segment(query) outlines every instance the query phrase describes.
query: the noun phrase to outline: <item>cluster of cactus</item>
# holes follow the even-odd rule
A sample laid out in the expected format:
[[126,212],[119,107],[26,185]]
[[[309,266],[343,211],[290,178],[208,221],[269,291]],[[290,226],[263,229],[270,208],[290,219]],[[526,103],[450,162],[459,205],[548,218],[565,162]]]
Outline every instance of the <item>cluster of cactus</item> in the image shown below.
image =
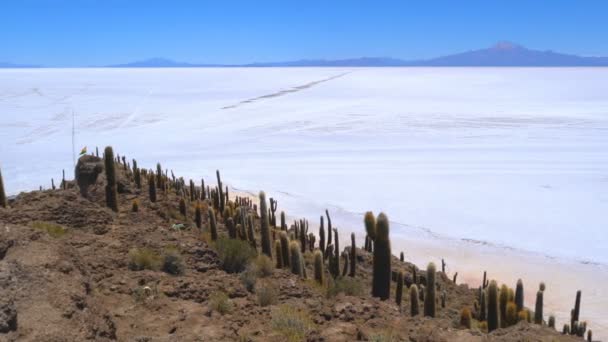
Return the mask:
[[106,200],[106,205],[111,209],[116,212],[118,212],[118,200],[117,191],[116,172],[114,162],[114,155],[112,147],[109,146],[105,148],[104,155],[104,163],[106,175],[106,179],[107,183],[105,188]]

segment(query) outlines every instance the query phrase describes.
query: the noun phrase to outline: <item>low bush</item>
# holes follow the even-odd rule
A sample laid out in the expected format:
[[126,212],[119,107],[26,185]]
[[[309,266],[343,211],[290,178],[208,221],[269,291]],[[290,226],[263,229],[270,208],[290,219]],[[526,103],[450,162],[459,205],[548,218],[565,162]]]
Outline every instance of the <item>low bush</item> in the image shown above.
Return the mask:
[[226,237],[220,237],[216,243],[217,251],[223,268],[226,272],[233,273],[237,273],[243,271],[251,260],[256,255],[256,251],[245,241],[237,239],[230,239]]
[[286,341],[292,342],[304,340],[307,334],[312,328],[313,324],[306,312],[298,311],[297,309],[287,305],[282,305],[272,311],[271,323],[273,330],[284,336]]
[[251,262],[251,266],[255,271],[258,277],[264,278],[272,275],[275,268],[272,259],[267,256],[263,254],[258,256]]
[[213,310],[216,311],[222,315],[226,314],[232,311],[233,307],[233,303],[232,302],[227,295],[227,294],[221,291],[216,291],[211,294],[209,300],[210,305]]
[[47,232],[51,237],[56,238],[62,237],[67,231],[65,228],[59,225],[51,223],[39,221],[36,221],[31,224],[33,228]]
[[161,258],[158,254],[151,250],[146,248],[140,249],[132,249],[129,253],[129,269],[136,271],[148,269],[149,270],[158,270],[161,264]]
[[358,296],[362,295],[363,291],[362,283],[354,278],[350,277],[342,277],[334,280],[329,286],[327,290],[327,297],[333,297],[341,293],[351,296]]
[[178,250],[174,249],[169,249],[163,254],[162,270],[167,273],[174,275],[182,275],[185,270],[185,265],[181,256]]
[[263,307],[271,305],[276,304],[278,299],[278,289],[274,285],[269,282],[262,282],[257,286],[255,287],[256,297],[257,295],[258,304]]

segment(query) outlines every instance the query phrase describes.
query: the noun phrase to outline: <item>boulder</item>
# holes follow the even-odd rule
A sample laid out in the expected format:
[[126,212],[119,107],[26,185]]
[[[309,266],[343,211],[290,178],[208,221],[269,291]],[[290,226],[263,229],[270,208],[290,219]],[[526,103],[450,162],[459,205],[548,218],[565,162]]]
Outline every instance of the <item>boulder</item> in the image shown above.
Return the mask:
[[0,299],[0,333],[7,333],[11,331],[16,331],[17,327],[17,311],[14,302],[4,299]]

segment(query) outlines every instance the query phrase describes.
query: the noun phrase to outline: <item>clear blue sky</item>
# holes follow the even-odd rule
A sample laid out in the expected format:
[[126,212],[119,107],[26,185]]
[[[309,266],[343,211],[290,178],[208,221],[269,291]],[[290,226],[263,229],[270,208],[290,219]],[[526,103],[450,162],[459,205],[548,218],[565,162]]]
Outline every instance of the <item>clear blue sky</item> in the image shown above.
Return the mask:
[[326,58],[330,59],[369,56],[387,56],[406,59],[425,58],[489,46],[500,40],[509,40],[531,48],[585,55],[608,55],[608,0],[500,0],[392,1],[322,0],[240,1],[218,0],[212,1],[146,0],[0,0],[0,61],[27,64],[42,64],[52,66],[82,66],[115,64],[155,57],[165,57],[181,61],[203,63],[236,63],[278,61],[308,58]]

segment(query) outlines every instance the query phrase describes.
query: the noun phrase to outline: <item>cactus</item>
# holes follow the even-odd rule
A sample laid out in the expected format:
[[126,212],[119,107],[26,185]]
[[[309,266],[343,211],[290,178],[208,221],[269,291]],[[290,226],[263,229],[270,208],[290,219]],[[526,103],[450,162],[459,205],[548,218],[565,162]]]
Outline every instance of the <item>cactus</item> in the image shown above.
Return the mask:
[[322,285],[323,283],[324,272],[323,267],[323,256],[320,250],[316,250],[314,253],[314,277],[317,282]]
[[356,273],[356,249],[355,234],[351,232],[351,238],[350,259],[350,271],[349,276],[351,277],[355,277]]
[[371,241],[375,241],[376,231],[376,222],[374,216],[374,214],[370,211],[369,211],[365,213],[364,217],[364,221],[367,235]]
[[157,198],[156,194],[156,190],[155,179],[154,175],[150,174],[148,177],[149,189],[149,198],[152,203],[156,202]]
[[8,204],[7,197],[5,191],[2,175],[1,170],[0,171],[0,207],[6,208]]
[[281,245],[280,240],[275,240],[274,247],[275,245],[275,254],[276,264],[276,268],[279,269],[283,268],[283,259],[281,249]]
[[[441,307],[444,308],[446,307],[446,301],[447,295],[446,291],[442,291],[441,298]],[[478,310],[477,309],[478,304],[477,301],[474,301],[474,305],[477,313]]]
[[281,253],[283,260],[283,266],[285,267],[289,267],[290,265],[289,244],[289,240],[286,232],[282,231],[279,235],[279,239],[281,244]]
[[298,242],[292,241],[289,245],[289,250],[291,258],[290,259],[291,272],[296,275],[303,277],[303,267],[302,256]]
[[544,292],[546,288],[546,286],[544,282],[541,282],[539,285],[539,290]]
[[287,227],[285,213],[284,211],[281,211],[280,218],[281,230],[286,231],[287,231]]
[[484,289],[488,287],[489,283],[487,279],[486,280],[486,276],[487,274],[485,270],[483,274],[482,288]]
[[195,207],[195,218],[194,220],[197,227],[198,228],[200,229],[202,226],[202,214],[201,210],[202,210],[201,206],[199,202],[198,201]]
[[418,289],[416,284],[413,284],[410,288],[410,312],[411,316],[415,316],[419,314],[419,306],[418,297],[419,299]]
[[592,342],[592,332],[590,329],[587,334],[587,342]]
[[274,227],[276,227],[276,217],[275,213],[277,209],[277,201],[272,198],[272,197],[269,199],[270,203],[270,212],[271,210],[270,217],[270,224]]
[[535,324],[539,324],[542,325],[543,321],[543,294],[544,292],[539,290],[537,293],[536,299],[535,310],[535,316],[534,320]]
[[[331,244],[332,240],[332,226],[331,221],[328,210],[326,208],[326,213],[328,226],[327,230],[328,234],[327,239],[327,243],[328,245]],[[327,258],[327,255],[324,257]]]
[[446,274],[445,273],[445,269],[447,264],[445,262],[443,258],[441,259],[442,267],[442,273]]
[[339,246],[339,238],[337,229],[333,229],[334,233],[334,242],[335,240],[334,249],[334,256],[335,260],[334,261],[336,264],[337,269],[339,270],[340,266],[340,254],[341,254]]
[[214,210],[210,207],[208,210],[208,214],[209,218],[208,220],[209,228],[211,235],[211,237],[212,241],[216,241],[218,238],[217,227],[216,218]]
[[495,281],[492,280],[489,284],[488,289],[488,304],[487,311],[488,332],[491,332],[498,328],[499,321],[498,302],[498,287]]
[[324,255],[326,246],[325,241],[324,219],[324,217],[322,216],[320,216],[319,238],[320,239],[319,244],[319,248],[322,254],[323,255]]
[[373,272],[372,295],[374,297],[378,297],[382,300],[388,299],[390,295],[391,271],[391,249],[389,235],[389,224],[387,216],[382,212],[378,217],[375,229],[375,235],[373,258]]
[[234,221],[231,216],[226,219],[226,227],[228,231],[230,240],[231,239],[236,239],[237,237],[237,232]]
[[550,315],[548,319],[548,327],[551,328],[555,329],[555,317],[554,315]]
[[399,272],[397,276],[397,277],[396,298],[395,298],[397,306],[400,307],[401,307],[402,297],[403,288],[404,278],[403,272]]
[[509,290],[507,286],[503,284],[500,289],[499,296],[499,305],[500,323],[500,327],[506,327],[506,308],[508,300],[508,296]]
[[[216,170],[216,173],[218,185],[217,187],[218,191],[218,203],[220,211],[221,212],[223,212],[225,207],[225,196],[223,192],[223,186],[222,184],[219,170]],[[270,243],[268,243],[268,249],[270,249]],[[270,252],[266,255],[270,256]]]
[[480,304],[480,310],[479,317],[479,321],[485,321],[487,317],[486,312],[487,305],[486,307],[486,291],[481,289]]
[[461,311],[460,316],[460,325],[465,328],[467,329],[471,329],[472,315],[470,310],[468,307],[464,307]]
[[456,284],[457,280],[458,272],[455,272],[454,276],[453,274],[453,283]]
[[247,233],[250,244],[253,248],[257,250],[257,246],[255,238],[254,229],[254,220],[252,215],[249,215],[247,219]]
[[135,199],[134,201],[133,199],[132,206],[132,212],[138,212],[139,210],[139,204],[137,199]]
[[505,315],[506,327],[511,326],[516,324],[518,320],[517,314],[518,312],[516,303],[515,303],[511,301],[507,303],[506,312],[506,317]]
[[162,185],[162,176],[163,176],[161,164],[159,163],[157,163],[156,178],[156,187],[162,190],[164,188]]
[[65,190],[67,189],[67,185],[65,177],[65,170],[62,170],[62,178],[61,187],[64,191]]
[[344,260],[342,272],[342,277],[345,277],[348,271],[349,265],[349,254],[345,252],[342,252],[342,257]]
[[581,294],[582,294],[580,290],[578,290],[576,294],[575,305],[572,319],[576,322],[579,321],[580,315],[580,310]]
[[[267,206],[265,193],[262,190],[259,194],[260,204],[260,210],[261,232],[261,241],[262,253],[266,254],[268,257],[272,258],[269,222]],[[219,180],[219,171],[218,173],[218,182]]]
[[52,190],[56,190],[55,183],[54,185],[54,180],[55,179],[51,178],[51,188]]
[[118,212],[118,199],[117,195],[116,174],[114,162],[114,155],[112,147],[109,146],[105,148],[104,162],[105,166],[107,184],[105,188],[106,196],[106,205],[111,209],[116,212]]
[[517,312],[521,311],[524,307],[524,294],[523,283],[521,279],[518,279],[516,287],[515,298],[515,303],[517,308]]
[[186,204],[184,198],[180,198],[179,205],[179,210],[181,215],[185,217],[187,215],[186,210]]
[[206,193],[205,189],[206,189],[204,180],[205,179],[201,178],[201,195],[200,199],[204,201],[206,198]]
[[134,179],[137,189],[141,189],[141,172],[137,166],[137,162],[134,158],[133,161],[133,169]]
[[426,282],[426,291],[424,303],[424,315],[428,317],[435,317],[436,311],[436,296],[435,277],[436,269],[435,264],[431,262],[427,267]]
[[192,202],[194,201],[196,196],[196,192],[194,183],[192,179],[191,178],[189,182],[190,192],[190,201]]
[[570,334],[570,329],[568,324],[564,324],[562,332],[562,334],[566,335]]

